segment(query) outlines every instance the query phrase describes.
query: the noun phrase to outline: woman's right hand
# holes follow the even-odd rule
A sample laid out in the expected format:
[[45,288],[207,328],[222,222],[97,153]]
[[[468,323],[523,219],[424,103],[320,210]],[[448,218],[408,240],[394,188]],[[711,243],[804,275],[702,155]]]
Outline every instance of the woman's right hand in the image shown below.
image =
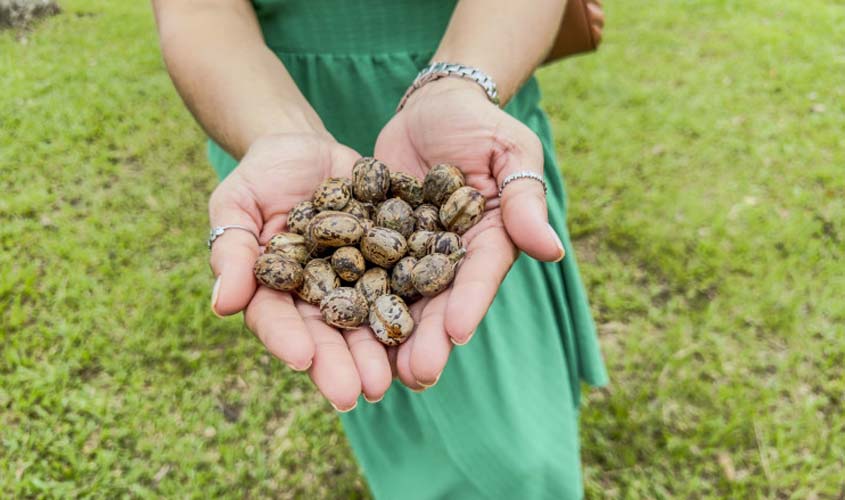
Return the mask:
[[[211,254],[211,267],[217,279],[212,294],[212,308],[216,315],[225,316],[244,311],[245,322],[272,354],[297,371],[308,371],[316,386],[337,410],[346,412],[354,407],[362,390],[367,400],[376,401],[382,397],[393,379],[386,351],[366,327],[343,333],[325,324],[318,308],[284,292],[257,285],[253,273],[253,265],[260,252],[259,243],[246,231],[228,230],[214,242]],[[258,235],[261,245],[265,245],[272,235],[284,229],[289,211],[296,203],[309,198],[320,183],[330,177],[350,177],[353,164],[360,156],[353,150],[336,142],[328,135],[308,134],[281,134],[262,137],[254,142],[238,166],[215,190],[208,204],[211,227],[236,224],[250,228]]]

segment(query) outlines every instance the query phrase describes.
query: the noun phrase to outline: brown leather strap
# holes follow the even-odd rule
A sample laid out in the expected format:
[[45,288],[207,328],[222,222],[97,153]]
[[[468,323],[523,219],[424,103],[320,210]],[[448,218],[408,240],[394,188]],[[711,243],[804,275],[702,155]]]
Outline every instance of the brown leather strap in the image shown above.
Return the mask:
[[587,7],[587,0],[568,0],[556,40],[544,63],[547,64],[566,57],[596,50],[598,43],[594,38],[591,27],[590,11]]

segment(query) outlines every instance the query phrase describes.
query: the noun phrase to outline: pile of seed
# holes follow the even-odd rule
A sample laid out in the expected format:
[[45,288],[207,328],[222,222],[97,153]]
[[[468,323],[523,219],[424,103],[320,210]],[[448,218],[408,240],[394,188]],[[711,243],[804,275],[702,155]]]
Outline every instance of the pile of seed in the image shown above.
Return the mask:
[[415,326],[407,305],[423,297],[432,297],[444,291],[452,282],[457,265],[466,253],[460,236],[482,218],[486,199],[477,189],[466,186],[462,172],[455,166],[440,163],[430,170],[423,181],[401,172],[391,172],[385,164],[377,159],[365,157],[358,160],[353,167],[352,179],[330,178],[317,187],[311,200],[303,201],[294,206],[288,216],[287,231],[274,235],[255,264],[254,271],[259,284],[278,290],[295,292],[302,300],[319,306],[324,320],[328,324],[341,329],[355,328],[367,322],[379,340],[386,345],[397,345],[407,340]]

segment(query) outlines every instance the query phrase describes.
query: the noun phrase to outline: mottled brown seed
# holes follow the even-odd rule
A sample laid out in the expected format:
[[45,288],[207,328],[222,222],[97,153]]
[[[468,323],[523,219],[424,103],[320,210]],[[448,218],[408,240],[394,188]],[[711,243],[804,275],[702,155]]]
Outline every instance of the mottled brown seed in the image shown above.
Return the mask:
[[390,278],[387,271],[382,268],[377,267],[367,270],[355,284],[355,288],[364,295],[368,303],[372,303],[377,298],[382,295],[389,293],[390,289]]
[[411,234],[407,241],[408,245],[408,251],[409,255],[420,258],[428,254],[428,244],[430,239],[435,233],[431,231],[419,230]]
[[289,232],[284,232],[274,235],[269,241],[265,252],[284,256],[295,260],[302,265],[306,264],[310,257],[310,252],[305,238],[300,234]]
[[383,268],[389,268],[396,262],[404,256],[407,251],[407,242],[401,233],[391,229],[380,227],[374,227],[367,231],[361,239],[360,248],[365,258],[372,263]]
[[456,190],[441,207],[439,214],[441,222],[448,230],[460,234],[462,234],[481,220],[484,214],[486,199],[482,193],[476,189],[468,186],[464,186]]
[[337,249],[332,256],[331,261],[333,267],[338,276],[345,281],[352,282],[356,281],[362,276],[366,269],[366,262],[361,252],[355,247],[342,247]]
[[406,238],[413,232],[415,224],[415,220],[412,207],[406,202],[399,198],[391,198],[379,205],[375,220],[377,226],[385,227],[397,231]]
[[330,178],[323,181],[317,188],[314,193],[313,200],[314,206],[319,210],[339,210],[343,209],[351,198],[352,194],[346,180],[339,178]]
[[298,296],[305,301],[315,305],[319,305],[325,295],[332,290],[340,286],[340,280],[327,259],[312,259],[305,267],[303,271],[303,280],[302,284],[296,291]]
[[358,218],[353,215],[344,212],[330,211],[324,211],[313,218],[309,226],[308,230],[311,240],[318,245],[333,247],[353,245],[359,241],[363,233],[363,228]]
[[260,255],[254,266],[254,273],[258,282],[270,288],[281,291],[290,291],[299,287],[302,282],[303,276],[303,271],[301,265],[294,260],[277,254],[265,254]]
[[422,257],[412,271],[412,279],[415,287],[423,296],[430,297],[438,294],[447,288],[454,278],[456,265],[465,254],[465,250],[461,249],[451,255],[439,254],[432,254]]
[[414,320],[405,302],[399,297],[395,295],[381,295],[374,303],[369,312],[370,326],[379,341],[388,346],[398,345],[408,339],[414,328]]
[[342,211],[353,215],[357,217],[362,221],[371,218],[368,210],[363,203],[353,198],[352,197]]
[[405,300],[410,301],[417,299],[420,295],[414,286],[412,278],[412,272],[419,259],[412,256],[406,256],[396,263],[391,272],[391,290]]
[[449,232],[437,232],[428,240],[427,249],[427,253],[430,254],[437,253],[449,255],[459,250],[462,246],[461,237],[455,233]]
[[309,256],[312,258],[319,258],[324,257],[330,255],[333,249],[330,247],[316,243],[312,237],[309,231],[306,230],[305,234],[303,235],[306,241],[306,246],[309,252]]
[[368,303],[362,294],[354,288],[350,287],[338,287],[326,294],[320,304],[320,310],[324,320],[329,325],[345,329],[355,328],[361,325],[367,319],[368,313]]
[[463,174],[457,167],[447,164],[438,164],[429,171],[426,176],[423,183],[423,192],[424,200],[439,207],[444,203],[453,192],[464,185],[464,178]]
[[391,190],[392,196],[401,198],[406,202],[413,207],[419,206],[423,202],[422,187],[422,182],[418,179],[402,172],[390,172],[391,184]]
[[422,204],[414,210],[415,224],[415,230],[438,231],[444,230],[440,223],[439,210],[436,206],[429,204]]
[[385,199],[390,187],[390,173],[388,167],[383,163],[371,157],[365,157],[360,159],[354,164],[352,172],[352,179],[353,191],[355,198],[362,202],[368,202],[373,203],[381,201]]
[[311,201],[303,201],[296,204],[289,212],[287,221],[288,229],[291,232],[299,234],[306,234],[308,226],[311,220],[319,211]]

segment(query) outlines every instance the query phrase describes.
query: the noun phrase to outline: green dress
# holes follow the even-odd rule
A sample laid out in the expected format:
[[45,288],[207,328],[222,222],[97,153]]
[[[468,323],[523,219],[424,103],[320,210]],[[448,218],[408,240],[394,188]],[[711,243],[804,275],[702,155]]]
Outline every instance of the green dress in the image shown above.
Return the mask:
[[[343,426],[375,497],[388,499],[475,498],[580,498],[582,494],[579,453],[578,414],[580,380],[599,386],[607,381],[591,315],[565,222],[566,199],[548,120],[539,106],[540,91],[533,77],[508,104],[505,110],[531,128],[541,138],[544,148],[550,222],[562,239],[568,255],[559,263],[540,263],[522,254],[502,285],[491,308],[469,345],[455,348],[437,385],[422,393],[412,393],[396,380],[382,401],[373,405],[361,399],[355,411],[341,415]],[[419,70],[429,62],[454,8],[455,0],[420,1],[410,0],[253,0],[267,45],[277,54],[334,137],[363,154],[371,154],[377,134],[393,114],[397,102]],[[213,142],[209,144],[209,156],[218,175],[223,179],[237,164]]]

